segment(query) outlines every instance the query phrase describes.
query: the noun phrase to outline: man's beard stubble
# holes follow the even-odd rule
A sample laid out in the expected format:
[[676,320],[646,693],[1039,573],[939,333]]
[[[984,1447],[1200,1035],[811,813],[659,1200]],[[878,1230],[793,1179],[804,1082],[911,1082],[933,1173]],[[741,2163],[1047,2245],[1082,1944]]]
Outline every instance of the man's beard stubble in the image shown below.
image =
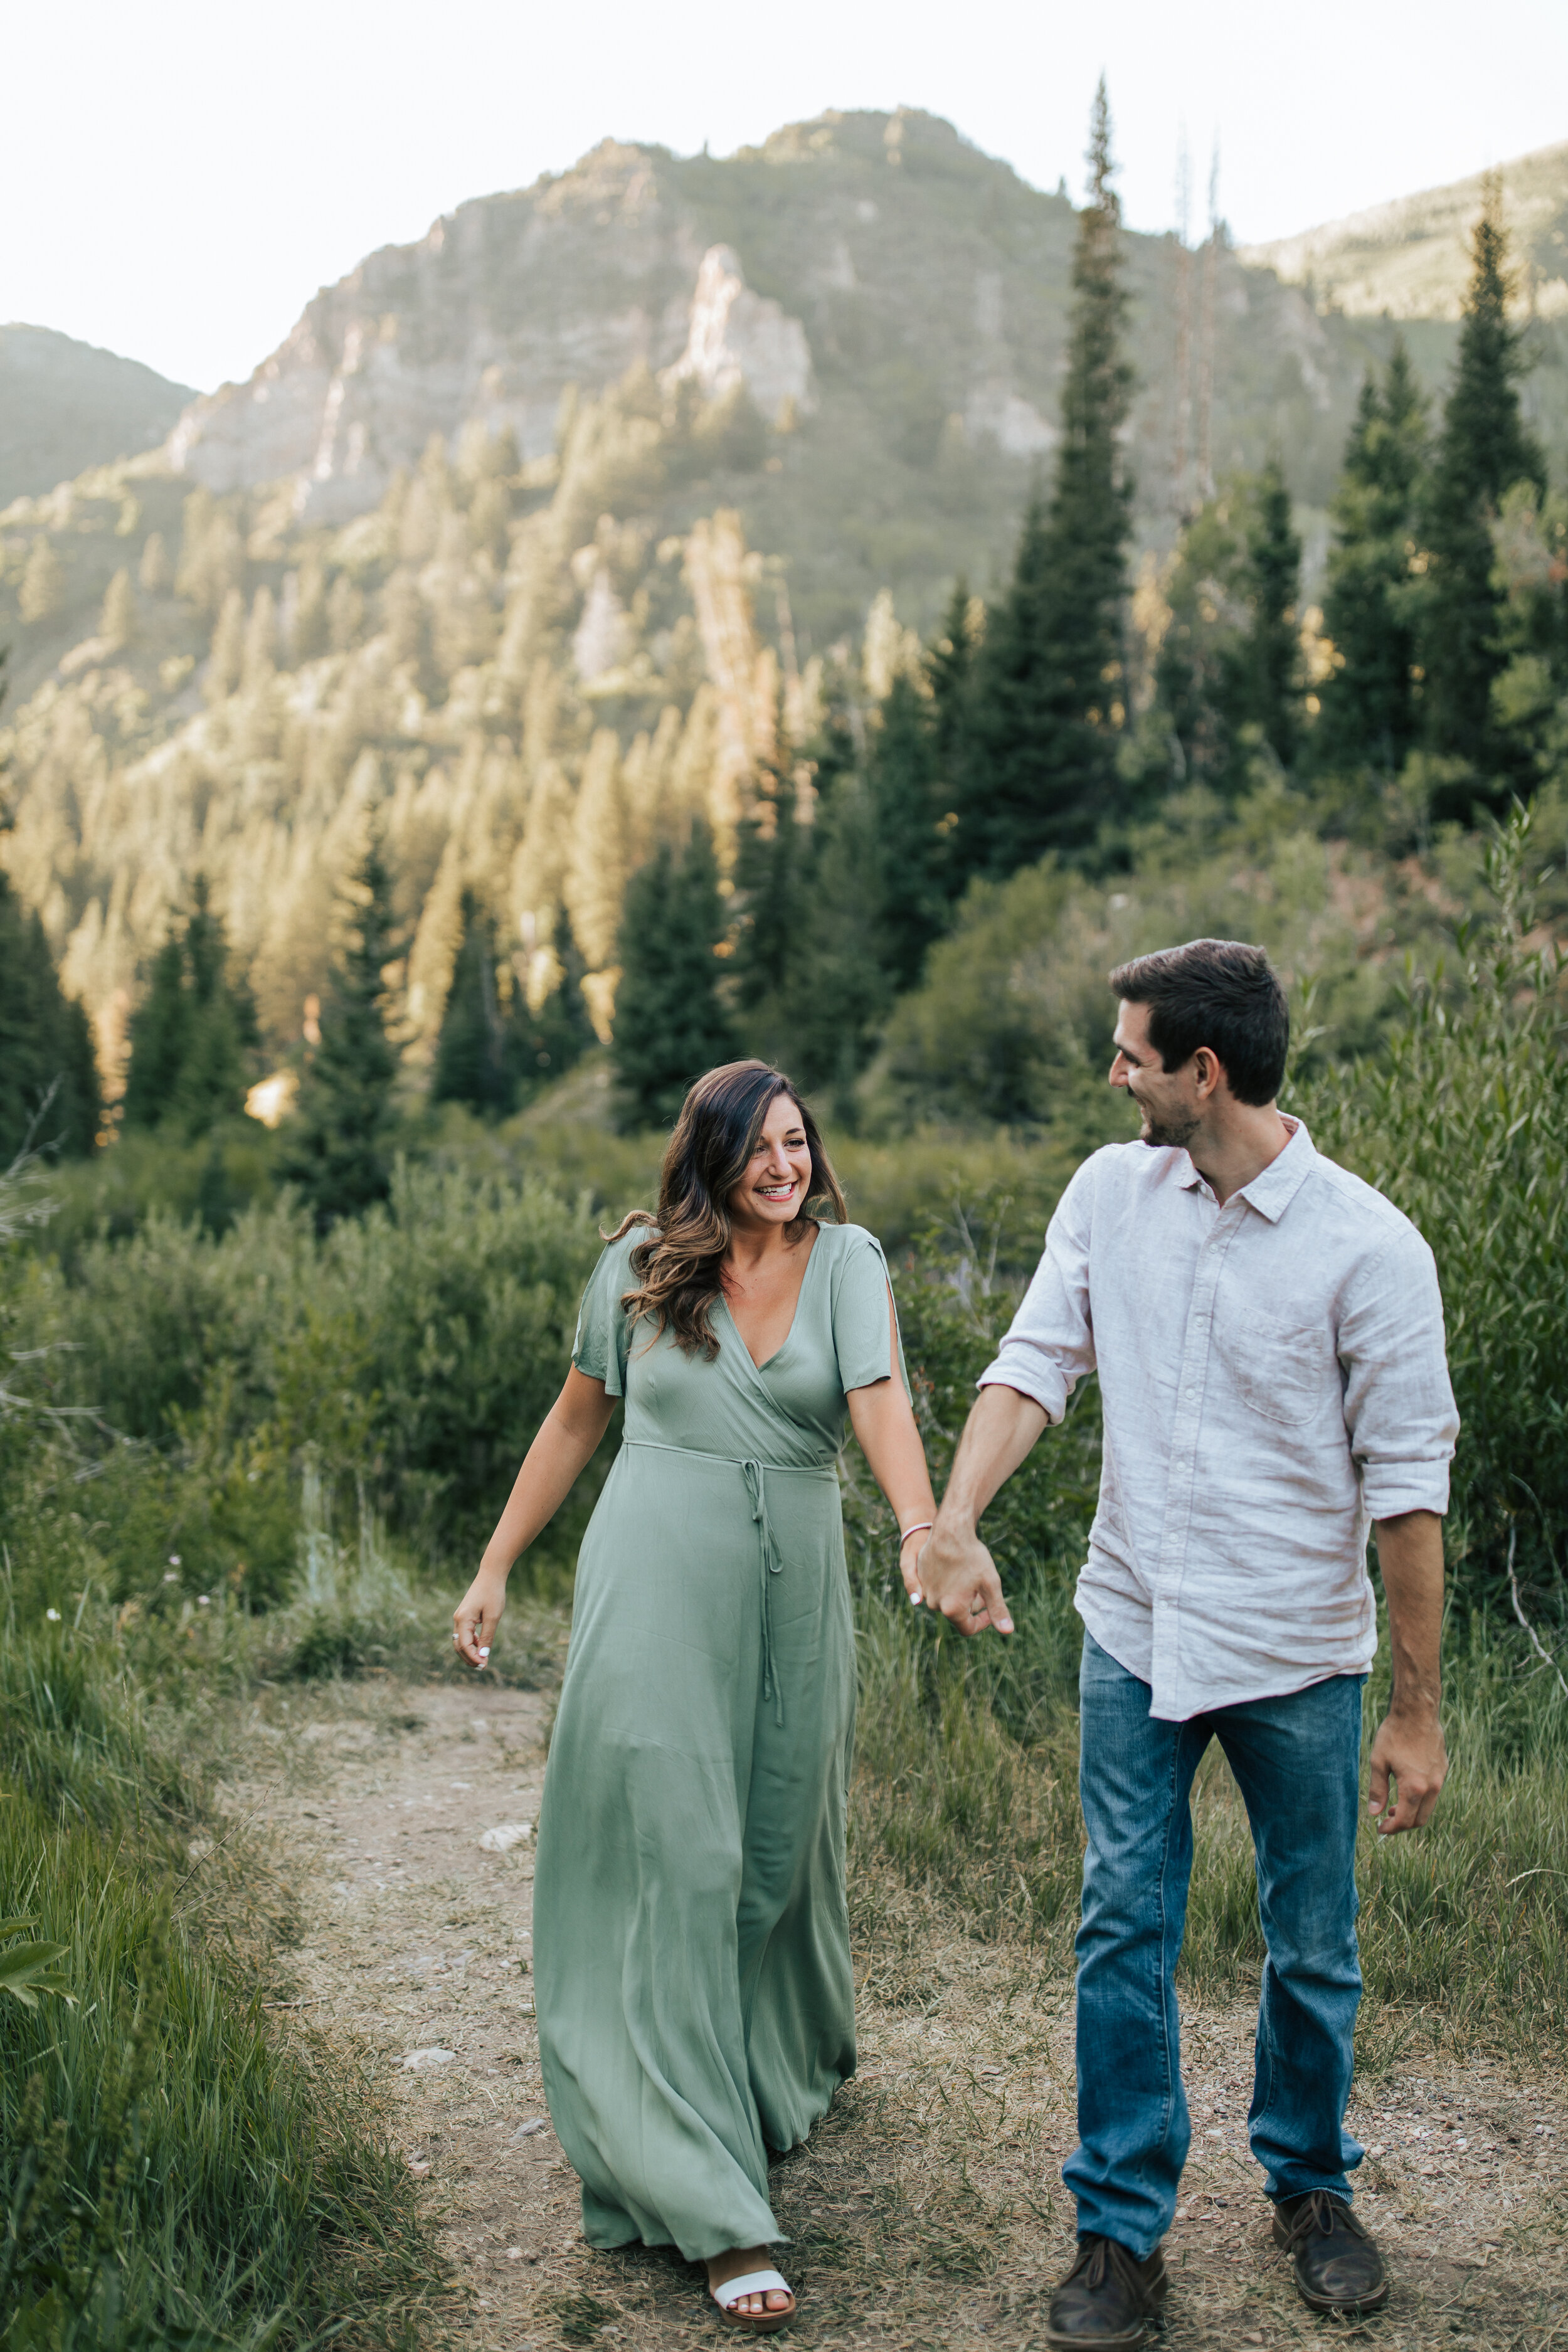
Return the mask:
[[1195,1115],[1177,1116],[1160,1119],[1140,1104],[1144,1128],[1139,1139],[1152,1148],[1185,1149],[1201,1123]]

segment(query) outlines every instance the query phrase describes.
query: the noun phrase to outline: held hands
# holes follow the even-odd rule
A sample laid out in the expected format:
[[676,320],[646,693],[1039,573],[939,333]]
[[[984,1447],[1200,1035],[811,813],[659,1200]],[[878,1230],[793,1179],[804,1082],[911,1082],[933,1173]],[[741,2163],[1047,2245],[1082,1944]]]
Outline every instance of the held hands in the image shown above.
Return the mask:
[[1012,1633],[1013,1625],[991,1555],[973,1530],[944,1525],[940,1516],[936,1528],[921,1546],[919,1537],[912,1537],[900,1552],[900,1570],[912,1604],[938,1610],[966,1637],[992,1626],[1003,1634]]
[[506,1602],[506,1580],[504,1575],[482,1565],[454,1614],[454,1642],[461,1656],[479,1670],[486,1666],[494,1639],[495,1630]]
[[[1426,1824],[1431,1816],[1447,1772],[1446,1744],[1436,1709],[1424,1707],[1416,1714],[1391,1711],[1378,1729],[1371,1748],[1368,1811],[1375,1817],[1379,1835],[1396,1834]],[[1391,1810],[1390,1780],[1396,1789]]]

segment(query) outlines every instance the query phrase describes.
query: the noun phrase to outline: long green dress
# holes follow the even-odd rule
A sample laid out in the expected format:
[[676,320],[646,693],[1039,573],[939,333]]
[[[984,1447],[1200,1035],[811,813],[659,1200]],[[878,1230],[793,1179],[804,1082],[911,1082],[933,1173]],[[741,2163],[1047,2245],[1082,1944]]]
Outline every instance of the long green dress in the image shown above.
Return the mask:
[[845,1817],[855,1706],[855,1661],[836,1465],[849,1391],[890,1376],[889,1284],[880,1247],[863,1228],[819,1227],[787,1339],[759,1370],[722,1303],[711,1314],[720,1352],[711,1362],[628,1322],[621,1305],[638,1229],[607,1246],[584,1295],[572,1361],[626,1402],[624,1442],[586,1532],[578,1564],[571,1644],[542,1795],[535,1881],[534,1961],[542,2066],[552,2124],[583,2184],[584,2231],[595,2247],[674,2242],[690,2261],[783,2237],[768,2200],[766,2151],[800,2143],[855,2067],[853,1995],[845,1892]]

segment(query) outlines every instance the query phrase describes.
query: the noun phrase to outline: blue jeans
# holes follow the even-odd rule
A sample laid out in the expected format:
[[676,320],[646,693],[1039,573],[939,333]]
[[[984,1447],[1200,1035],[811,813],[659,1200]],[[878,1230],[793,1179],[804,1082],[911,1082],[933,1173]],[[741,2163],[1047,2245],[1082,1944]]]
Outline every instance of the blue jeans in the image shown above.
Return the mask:
[[1335,1676],[1289,1696],[1222,1708],[1179,1724],[1150,1718],[1150,1687],[1122,1668],[1086,1633],[1081,1665],[1080,1793],[1087,1832],[1077,1990],[1078,2147],[1063,2169],[1082,2234],[1103,2233],[1146,2259],[1171,2225],[1191,2135],[1179,2061],[1179,2020],[1173,1981],[1184,1935],[1194,1844],[1189,1798],[1195,1769],[1212,1738],[1217,1738],[1243,1794],[1252,1832],[1266,1948],[1248,2138],[1275,2200],[1322,2188],[1349,2199],[1347,2174],[1364,2152],[1342,2128],[1352,2078],[1353,2029],[1361,1991],[1353,1863],[1358,1818],[1362,1676]]

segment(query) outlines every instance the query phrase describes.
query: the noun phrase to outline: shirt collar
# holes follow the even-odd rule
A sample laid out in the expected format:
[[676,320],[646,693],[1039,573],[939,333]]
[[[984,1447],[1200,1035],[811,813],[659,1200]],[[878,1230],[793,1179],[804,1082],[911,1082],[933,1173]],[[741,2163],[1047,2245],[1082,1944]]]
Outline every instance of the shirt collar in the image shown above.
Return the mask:
[[[1307,1129],[1300,1119],[1282,1114],[1292,1131],[1285,1147],[1267,1167],[1232,1198],[1244,1200],[1272,1223],[1277,1223],[1311,1170],[1317,1155]],[[1206,1182],[1185,1151],[1186,1171],[1178,1181],[1184,1189],[1208,1189]]]

